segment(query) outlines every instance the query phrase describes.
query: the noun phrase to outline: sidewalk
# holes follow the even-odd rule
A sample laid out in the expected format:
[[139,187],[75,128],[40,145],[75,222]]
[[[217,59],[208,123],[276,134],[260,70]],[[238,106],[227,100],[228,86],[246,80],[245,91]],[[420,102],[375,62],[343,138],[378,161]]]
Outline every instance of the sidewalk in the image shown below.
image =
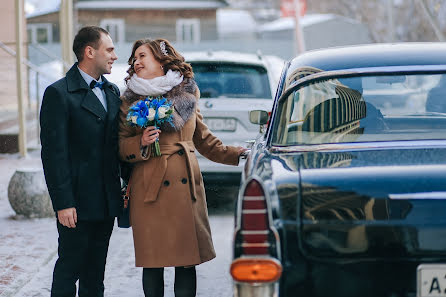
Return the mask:
[[[41,166],[39,151],[32,151],[26,159],[19,158],[18,154],[0,154],[0,293],[0,297],[46,297],[50,295],[52,272],[57,256],[57,233],[55,218],[35,219],[18,218],[10,206],[7,196],[7,189],[10,178],[17,168]],[[233,220],[230,214],[212,216],[210,218],[217,258],[209,262],[198,266],[197,271],[198,287],[197,296],[206,297],[232,297],[232,282],[228,271],[231,259],[231,248]],[[131,229],[123,229],[115,227],[111,239],[105,278],[105,297],[124,297],[143,296],[141,280],[142,268],[134,268],[134,254]],[[165,297],[174,297],[173,290],[173,268],[167,268],[165,274]]]

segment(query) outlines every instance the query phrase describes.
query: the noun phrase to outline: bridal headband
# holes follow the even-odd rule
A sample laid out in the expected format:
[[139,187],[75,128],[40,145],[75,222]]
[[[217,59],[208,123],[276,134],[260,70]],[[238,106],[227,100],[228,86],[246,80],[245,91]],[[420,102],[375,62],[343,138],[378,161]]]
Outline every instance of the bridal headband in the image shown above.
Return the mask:
[[163,55],[168,56],[168,51],[167,53],[165,41],[161,41],[160,44],[160,49],[163,54]]

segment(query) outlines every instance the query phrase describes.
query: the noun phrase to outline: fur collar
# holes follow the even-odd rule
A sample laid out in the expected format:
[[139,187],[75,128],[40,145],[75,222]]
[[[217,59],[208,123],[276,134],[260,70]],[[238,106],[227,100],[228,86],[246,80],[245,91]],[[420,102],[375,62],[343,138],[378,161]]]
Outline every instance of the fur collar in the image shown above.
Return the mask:
[[[197,86],[194,79],[189,78],[185,78],[183,82],[173,88],[163,96],[168,99],[173,104],[175,111],[173,114],[173,120],[172,125],[168,123],[164,124],[160,127],[162,131],[171,132],[178,131],[182,129],[184,125],[189,119],[195,111],[195,108],[197,99],[196,94],[197,90]],[[123,95],[123,99],[130,105],[137,101],[145,98],[145,96],[138,95],[128,88],[127,88]]]

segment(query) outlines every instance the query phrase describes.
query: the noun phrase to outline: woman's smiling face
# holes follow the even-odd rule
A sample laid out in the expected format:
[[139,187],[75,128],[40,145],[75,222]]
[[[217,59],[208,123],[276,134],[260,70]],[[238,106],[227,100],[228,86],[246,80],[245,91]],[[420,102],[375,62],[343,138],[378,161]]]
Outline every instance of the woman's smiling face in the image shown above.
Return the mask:
[[151,50],[148,46],[144,44],[137,48],[135,52],[134,59],[133,67],[136,74],[141,78],[147,79],[151,79],[159,76],[163,76],[165,74],[160,62],[156,60]]

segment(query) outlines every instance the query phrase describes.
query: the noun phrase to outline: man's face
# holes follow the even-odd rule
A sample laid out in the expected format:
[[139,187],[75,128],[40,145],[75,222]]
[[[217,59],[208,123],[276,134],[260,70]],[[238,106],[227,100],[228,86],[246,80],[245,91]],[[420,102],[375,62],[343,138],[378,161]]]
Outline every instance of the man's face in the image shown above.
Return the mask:
[[98,73],[98,75],[107,74],[111,74],[112,65],[117,58],[118,58],[114,51],[115,47],[111,38],[108,34],[101,33],[101,38],[99,42],[99,46],[97,50],[94,50],[94,59]]

